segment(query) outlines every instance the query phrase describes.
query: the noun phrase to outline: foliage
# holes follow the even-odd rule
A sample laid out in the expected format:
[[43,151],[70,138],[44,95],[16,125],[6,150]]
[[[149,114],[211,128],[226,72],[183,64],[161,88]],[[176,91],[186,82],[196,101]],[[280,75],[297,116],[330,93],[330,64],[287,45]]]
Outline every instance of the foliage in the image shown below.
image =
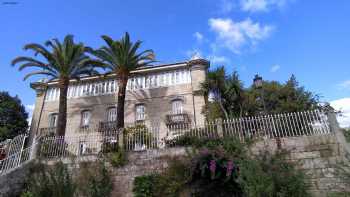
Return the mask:
[[133,192],[135,197],[176,197],[180,195],[183,190],[183,188],[189,180],[190,176],[190,171],[188,167],[189,164],[182,160],[174,159],[170,164],[168,170],[161,174],[152,174],[140,176],[135,178],[134,183]]
[[111,162],[112,166],[116,167],[120,167],[125,165],[127,162],[127,157],[126,153],[124,149],[120,147],[118,147],[115,151],[108,153],[107,156],[108,157],[110,162]]
[[6,139],[12,138],[27,131],[28,125],[27,121],[28,115],[26,111],[25,112],[25,108],[21,103],[20,99],[16,96],[14,97],[10,96],[8,92],[0,92],[0,141],[4,141]]
[[258,115],[262,111],[264,111],[271,114],[276,113],[281,113],[301,111],[311,110],[319,108],[319,103],[318,96],[308,91],[306,91],[304,87],[299,85],[294,75],[293,74],[286,83],[282,84],[276,81],[264,81],[263,84],[262,89],[257,89],[252,86],[245,91],[245,98],[243,106],[244,106],[246,115]]
[[78,196],[93,197],[110,196],[113,188],[112,178],[102,160],[95,162],[84,162],[79,164],[79,169],[73,172],[69,172],[67,166],[61,162],[59,162],[52,166],[45,165],[41,163],[37,163],[31,168],[26,190],[22,193],[21,197],[69,197]]
[[88,162],[80,163],[79,167],[79,172],[76,178],[75,179],[77,183],[79,192],[82,196],[89,197],[106,197],[111,195],[113,188],[113,184],[112,179],[107,168],[103,162],[104,161],[98,161],[96,162]]
[[209,100],[202,110],[208,120],[212,121],[218,118],[231,118],[235,117],[259,115],[261,112],[270,113],[292,112],[310,110],[319,108],[319,101],[318,96],[308,91],[297,82],[296,78],[293,74],[286,83],[282,83],[275,81],[263,81],[262,89],[256,89],[253,84],[251,87],[245,88],[236,71],[231,74],[226,74],[224,67],[220,67],[216,69],[209,71],[207,77],[206,81],[202,83],[201,92]]
[[290,161],[287,161],[285,155],[286,157],[287,152],[282,151],[274,154],[273,155],[266,151],[262,152],[254,159],[243,160],[240,170],[240,175],[239,182],[243,189],[245,195],[249,197],[264,196],[292,197],[311,196],[308,192],[308,185],[306,182],[306,177],[301,170],[295,169],[295,164]]
[[147,191],[149,196],[155,197],[162,196],[180,196],[183,194],[190,196],[199,196],[203,197],[210,196],[238,196],[254,197],[267,196],[276,196],[280,197],[287,196],[309,196],[305,175],[299,170],[295,168],[295,164],[290,162],[285,159],[286,152],[278,152],[274,154],[263,152],[256,156],[253,155],[249,152],[246,144],[239,143],[239,140],[235,139],[211,140],[204,139],[197,141],[193,144],[195,148],[188,158],[174,161],[164,173],[148,176],[147,174],[133,183],[138,187],[135,187],[134,194],[138,192],[141,193]]
[[103,65],[100,61],[94,60],[85,54],[87,50],[83,43],[75,43],[72,35],[67,35],[61,43],[58,39],[54,39],[46,41],[44,46],[36,43],[31,43],[24,46],[24,50],[30,50],[34,52],[34,56],[40,55],[40,58],[35,58],[23,56],[19,56],[12,61],[12,65],[20,64],[18,69],[21,71],[27,68],[36,68],[24,76],[24,81],[25,80],[32,76],[43,75],[49,78],[48,81],[57,80],[60,91],[58,120],[57,125],[57,130],[59,135],[64,135],[66,126],[67,98],[67,94],[69,82],[70,79],[77,79],[85,75],[97,74],[95,68],[103,66]]
[[156,136],[153,135],[145,125],[139,124],[141,125],[137,125],[125,128],[124,131],[124,136],[126,137],[125,139],[129,138],[133,139],[133,143],[135,144],[144,145],[147,147],[153,146],[155,145],[151,143],[155,141],[156,141]]
[[133,190],[134,196],[135,197],[151,197],[155,196],[155,192],[157,184],[157,180],[160,179],[160,175],[154,174],[150,174],[152,175],[148,175],[140,176],[136,177],[133,184],[134,184]]
[[106,45],[96,50],[89,49],[89,52],[101,60],[105,63],[105,67],[109,70],[107,73],[112,73],[116,74],[117,79],[118,83],[117,118],[117,128],[124,128],[124,109],[126,88],[128,79],[131,71],[141,67],[150,65],[154,60],[154,54],[152,50],[147,50],[138,52],[141,46],[142,42],[138,40],[134,44],[130,39],[130,35],[126,32],[124,36],[119,40],[114,40],[110,37],[105,35],[101,37],[105,41]]
[[49,196],[54,197],[73,197],[76,192],[76,184],[74,183],[72,178],[68,171],[67,167],[62,163],[60,162],[55,165],[51,167],[42,164],[38,164],[33,167],[31,171],[31,179],[30,177],[27,191],[23,195],[39,197],[45,197]]
[[344,128],[343,131],[344,135],[346,139],[346,141],[350,143],[350,128]]

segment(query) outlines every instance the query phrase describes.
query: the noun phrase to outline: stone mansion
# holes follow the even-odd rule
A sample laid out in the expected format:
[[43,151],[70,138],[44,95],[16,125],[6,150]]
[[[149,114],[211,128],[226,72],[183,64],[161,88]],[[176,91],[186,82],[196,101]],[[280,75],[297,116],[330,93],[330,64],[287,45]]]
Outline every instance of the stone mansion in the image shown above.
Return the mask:
[[[189,60],[190,61],[146,67],[140,68],[132,72],[131,76],[128,81],[125,105],[125,125],[133,125],[136,123],[142,123],[147,126],[165,128],[170,125],[185,123],[203,124],[205,118],[201,112],[205,102],[204,97],[195,93],[200,90],[200,85],[205,79],[209,65],[209,61],[202,59]],[[105,76],[98,76],[84,77],[78,81],[76,80],[71,80],[68,90],[67,115],[67,122],[66,135],[84,132],[88,128],[96,128],[102,125],[115,122],[118,117],[116,112],[117,98],[117,87],[115,76],[111,75]],[[30,85],[36,92],[36,99],[31,126],[31,134],[37,133],[50,132],[50,128],[55,128],[57,123],[59,90],[56,81],[47,83],[41,82],[35,82]]]

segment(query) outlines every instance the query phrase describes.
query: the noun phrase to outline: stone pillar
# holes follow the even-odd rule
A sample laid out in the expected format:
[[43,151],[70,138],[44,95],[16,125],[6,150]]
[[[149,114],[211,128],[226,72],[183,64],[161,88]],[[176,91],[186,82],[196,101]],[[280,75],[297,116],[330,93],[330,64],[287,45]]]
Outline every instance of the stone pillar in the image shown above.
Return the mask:
[[42,112],[44,106],[45,100],[46,95],[47,85],[48,84],[40,82],[30,83],[31,88],[35,90],[36,92],[36,97],[35,106],[33,112],[32,119],[30,124],[29,135],[29,144],[33,144],[32,143],[35,135],[36,137],[38,130],[40,127],[40,123]]
[[201,59],[195,59],[197,60],[193,60],[189,61],[189,63],[191,74],[191,81],[193,96],[193,108],[194,120],[195,124],[203,125],[205,122],[205,118],[203,114],[202,113],[202,109],[204,105],[205,107],[205,100],[204,96],[200,94],[201,86],[201,84],[205,81],[207,73],[208,68],[210,64],[207,60]]
[[223,132],[223,121],[220,117],[219,119],[216,119],[216,121],[218,136],[219,138],[223,138],[224,137]]
[[124,129],[119,129],[118,136],[118,145],[120,148],[124,148]]
[[330,130],[330,132],[334,134],[335,135],[338,142],[339,143],[343,146],[347,153],[348,154],[350,154],[350,146],[348,142],[347,142],[343,133],[340,128],[336,118],[336,113],[333,111],[328,111],[327,113]]

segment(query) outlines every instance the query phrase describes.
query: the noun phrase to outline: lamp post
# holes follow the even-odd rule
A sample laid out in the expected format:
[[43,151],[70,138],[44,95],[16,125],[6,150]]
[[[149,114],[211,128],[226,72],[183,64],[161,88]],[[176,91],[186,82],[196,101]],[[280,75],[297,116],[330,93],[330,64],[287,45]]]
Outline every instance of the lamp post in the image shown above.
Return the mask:
[[262,77],[257,74],[256,74],[253,80],[254,87],[258,90],[260,91],[260,99],[262,103],[263,107],[263,109],[262,114],[266,114],[266,108],[264,98],[263,84],[263,80]]

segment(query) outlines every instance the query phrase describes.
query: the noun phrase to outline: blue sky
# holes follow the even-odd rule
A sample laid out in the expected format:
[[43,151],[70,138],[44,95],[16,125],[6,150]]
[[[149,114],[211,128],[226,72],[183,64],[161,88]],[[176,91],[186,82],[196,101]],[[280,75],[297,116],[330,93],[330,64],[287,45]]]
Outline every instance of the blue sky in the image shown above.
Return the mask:
[[213,67],[220,65],[225,65],[228,71],[237,70],[246,86],[250,85],[254,74],[259,73],[265,79],[271,80],[286,81],[291,74],[295,74],[300,83],[309,90],[322,96],[322,101],[338,101],[342,98],[340,106],[350,112],[350,99],[350,67],[349,63],[350,53],[350,1],[346,0],[329,1],[307,0],[191,0],[164,1],[156,0],[151,1],[91,0],[76,0],[72,1],[64,0],[15,0],[19,3],[15,5],[3,4],[4,0],[0,0],[0,23],[1,27],[0,46],[0,63],[1,67],[0,90],[8,91],[13,95],[18,95],[27,106],[33,105],[35,98],[35,94],[29,87],[30,81],[22,82],[24,73],[20,73],[14,68],[10,66],[10,60],[19,55],[32,55],[22,50],[24,44],[31,42],[41,43],[52,38],[61,38],[68,34],[75,34],[75,39],[93,47],[98,47],[103,43],[99,36],[106,34],[118,39],[126,31],[130,32],[132,38],[143,40],[145,48],[151,48],[156,52],[158,61],[164,63],[186,60],[195,55],[210,59]]

